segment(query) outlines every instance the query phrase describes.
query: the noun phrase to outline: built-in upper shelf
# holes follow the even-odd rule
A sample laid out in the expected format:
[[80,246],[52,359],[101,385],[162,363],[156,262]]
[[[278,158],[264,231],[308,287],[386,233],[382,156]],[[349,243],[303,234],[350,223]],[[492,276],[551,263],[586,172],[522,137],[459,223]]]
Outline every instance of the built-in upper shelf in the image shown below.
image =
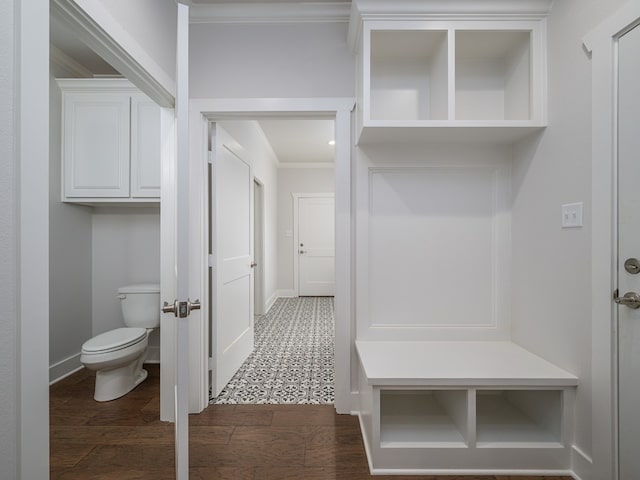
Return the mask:
[[400,141],[514,141],[546,125],[546,15],[550,4],[548,0],[501,3],[499,9],[494,2],[442,1],[398,1],[384,8],[377,2],[370,0],[355,0],[350,31],[350,36],[358,56],[358,142],[365,143]]

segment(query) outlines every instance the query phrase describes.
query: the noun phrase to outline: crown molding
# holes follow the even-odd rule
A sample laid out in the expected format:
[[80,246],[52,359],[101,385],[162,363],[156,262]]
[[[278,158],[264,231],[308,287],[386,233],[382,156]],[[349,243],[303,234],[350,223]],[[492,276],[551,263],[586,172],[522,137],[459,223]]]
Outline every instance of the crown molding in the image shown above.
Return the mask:
[[539,20],[546,18],[552,7],[553,0],[398,0],[394,1],[382,0],[352,0],[352,12],[349,24],[348,40],[353,50],[357,51],[364,21],[381,20],[403,21],[410,20],[424,21],[435,20],[445,21],[456,20]]
[[209,24],[271,24],[294,23],[348,23],[350,16],[351,4],[343,2],[312,2],[310,3],[263,3],[257,4],[235,3],[213,4],[204,5],[200,4],[193,4],[190,8],[190,23],[195,24],[202,23]]
[[[162,83],[143,66],[137,60],[128,49],[118,44],[107,31],[98,24],[94,18],[73,0],[52,0],[50,7],[51,14],[57,18],[81,41],[85,44],[122,74],[136,85],[153,100],[161,106],[173,108],[174,104],[174,96],[172,91],[168,90],[165,86],[167,82]],[[141,49],[138,47],[136,52],[140,53]]]

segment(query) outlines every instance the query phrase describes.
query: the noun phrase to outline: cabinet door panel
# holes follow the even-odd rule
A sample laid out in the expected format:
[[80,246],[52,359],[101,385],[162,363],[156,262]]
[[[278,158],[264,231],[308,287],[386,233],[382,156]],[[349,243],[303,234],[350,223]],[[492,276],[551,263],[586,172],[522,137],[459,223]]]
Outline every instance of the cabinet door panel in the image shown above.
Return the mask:
[[160,197],[160,154],[161,150],[160,131],[160,107],[144,95],[132,95],[131,118],[131,197]]
[[64,153],[65,197],[129,197],[129,179],[130,157],[129,151],[130,129],[130,102],[129,95],[66,94],[64,114]]

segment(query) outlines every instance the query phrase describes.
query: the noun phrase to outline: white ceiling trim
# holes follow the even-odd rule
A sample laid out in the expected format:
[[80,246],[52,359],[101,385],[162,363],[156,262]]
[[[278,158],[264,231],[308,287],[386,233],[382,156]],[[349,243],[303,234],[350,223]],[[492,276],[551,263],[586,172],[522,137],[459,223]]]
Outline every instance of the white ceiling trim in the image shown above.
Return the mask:
[[272,23],[276,24],[289,23],[328,23],[341,22],[345,23],[349,21],[351,5],[343,2],[319,3],[264,3],[258,4],[234,3],[199,5],[191,5],[190,10],[190,23],[268,24]]

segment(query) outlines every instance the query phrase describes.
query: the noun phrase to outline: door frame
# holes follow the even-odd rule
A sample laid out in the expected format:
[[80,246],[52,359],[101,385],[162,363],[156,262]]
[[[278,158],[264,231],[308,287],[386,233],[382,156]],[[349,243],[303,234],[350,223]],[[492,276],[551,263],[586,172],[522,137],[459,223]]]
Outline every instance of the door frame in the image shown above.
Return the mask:
[[[200,298],[206,298],[207,273],[206,248],[206,178],[209,122],[239,118],[254,119],[261,116],[322,116],[335,119],[336,143],[335,154],[336,244],[336,286],[335,309],[336,329],[335,346],[336,364],[344,367],[336,369],[335,389],[336,393],[335,407],[338,413],[350,413],[353,409],[351,367],[351,349],[353,329],[352,298],[353,282],[352,271],[351,134],[351,113],[355,105],[355,98],[252,98],[230,99],[192,99],[190,103],[190,190],[191,194],[189,227],[191,241],[190,245],[189,282],[195,291],[199,291]],[[193,318],[190,331],[190,357],[189,404],[191,413],[200,413],[208,404],[208,322],[204,321],[206,314]],[[203,304],[203,311],[208,311],[209,306]]]
[[573,471],[583,478],[618,479],[617,444],[617,355],[617,309],[612,300],[612,292],[616,289],[617,251],[617,97],[617,42],[621,35],[640,22],[640,3],[630,1],[583,38],[584,49],[592,59],[592,262],[591,320],[592,340],[592,431],[597,433],[593,437],[591,466],[584,455],[573,455]]
[[294,282],[294,286],[293,290],[296,297],[299,297],[299,257],[298,253],[299,237],[299,221],[298,217],[299,213],[299,202],[300,198],[334,198],[334,219],[335,217],[335,193],[292,193],[293,203],[293,233],[294,237],[292,253],[293,257]]
[[264,184],[259,178],[254,175],[253,180],[254,197],[253,222],[253,236],[254,240],[253,257],[253,263],[257,263],[254,272],[254,315],[265,315],[264,276],[264,251],[265,239],[264,216]]

